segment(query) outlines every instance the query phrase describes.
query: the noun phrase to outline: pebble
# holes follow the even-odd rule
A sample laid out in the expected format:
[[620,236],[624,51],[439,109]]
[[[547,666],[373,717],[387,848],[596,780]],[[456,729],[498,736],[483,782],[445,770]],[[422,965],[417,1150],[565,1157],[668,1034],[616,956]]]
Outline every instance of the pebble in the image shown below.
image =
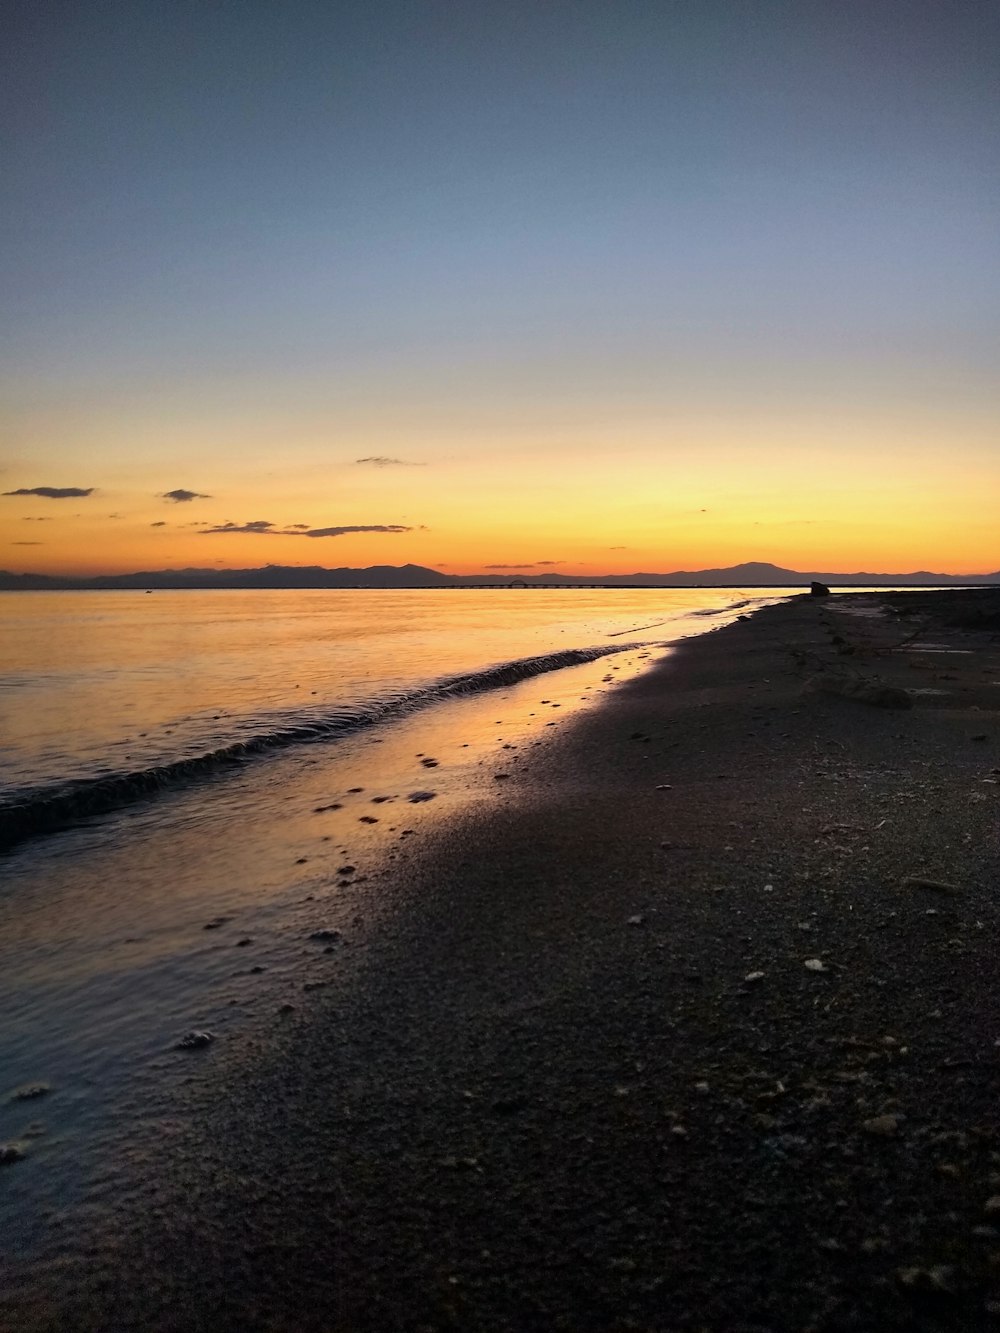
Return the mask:
[[828,970],[826,966],[820,959],[814,958],[804,960],[804,967],[808,970],[814,972],[824,972]]
[[209,1046],[215,1039],[214,1034],[204,1030],[191,1030],[182,1037],[176,1044],[175,1049],[186,1050],[200,1049]]
[[862,1122],[862,1127],[865,1132],[875,1137],[890,1137],[898,1133],[899,1119],[893,1115],[885,1114],[868,1119]]
[[12,1095],[11,1100],[18,1101],[25,1101],[38,1099],[47,1094],[51,1089],[49,1084],[41,1082],[24,1085],[16,1090]]
[[744,980],[747,982],[757,982],[765,977],[765,973],[762,971],[752,971],[745,976]]
[[640,926],[644,924],[646,918],[641,914],[635,914],[627,918],[627,924],[634,926]]
[[322,928],[315,931],[311,932],[309,938],[316,941],[327,942],[338,941],[342,938],[342,934],[339,930],[327,928]]

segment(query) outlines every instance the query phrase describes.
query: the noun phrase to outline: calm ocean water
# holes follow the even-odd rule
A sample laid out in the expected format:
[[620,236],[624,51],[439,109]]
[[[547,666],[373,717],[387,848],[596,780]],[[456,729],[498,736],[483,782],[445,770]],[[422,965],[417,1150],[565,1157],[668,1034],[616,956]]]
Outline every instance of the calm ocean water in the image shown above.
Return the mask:
[[75,800],[101,797],[100,808],[111,808],[119,798],[238,754],[350,731],[457,692],[471,692],[620,650],[627,644],[673,640],[735,613],[754,593],[729,590],[337,590],[0,593],[0,811],[73,793]]

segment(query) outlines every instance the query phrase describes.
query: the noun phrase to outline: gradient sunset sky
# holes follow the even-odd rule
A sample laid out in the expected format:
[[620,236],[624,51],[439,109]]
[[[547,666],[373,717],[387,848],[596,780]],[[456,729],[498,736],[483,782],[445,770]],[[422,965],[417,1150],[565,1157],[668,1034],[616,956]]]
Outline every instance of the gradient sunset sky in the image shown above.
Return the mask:
[[503,567],[587,573],[673,570],[763,559],[798,569],[981,572],[1000,569],[1000,227],[1000,7],[992,0],[575,0],[432,0],[35,2],[9,16],[3,56],[2,301],[0,568],[67,573],[210,566],[423,564],[457,573]]

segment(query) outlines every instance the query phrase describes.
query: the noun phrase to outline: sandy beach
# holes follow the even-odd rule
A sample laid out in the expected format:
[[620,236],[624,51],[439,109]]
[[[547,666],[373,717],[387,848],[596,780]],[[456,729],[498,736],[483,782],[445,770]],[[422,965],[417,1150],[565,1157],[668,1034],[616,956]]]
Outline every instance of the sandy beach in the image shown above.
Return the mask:
[[384,907],[360,965],[304,1005],[262,1021],[239,1040],[191,1052],[182,1110],[107,1218],[75,1234],[38,1269],[7,1272],[0,1321],[8,1329],[371,1333],[522,1330],[578,1333],[992,1328],[1000,1323],[1000,1041],[997,889],[1000,853],[1000,593],[984,591],[799,597],[685,644],[509,767],[495,763],[496,796],[365,870]]

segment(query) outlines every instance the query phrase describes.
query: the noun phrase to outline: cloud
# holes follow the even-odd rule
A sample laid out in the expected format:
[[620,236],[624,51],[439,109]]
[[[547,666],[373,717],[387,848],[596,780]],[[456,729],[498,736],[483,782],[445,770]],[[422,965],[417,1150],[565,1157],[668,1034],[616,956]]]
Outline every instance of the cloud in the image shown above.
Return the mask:
[[411,532],[413,528],[401,525],[359,525],[357,526],[344,526],[313,529],[306,530],[305,535],[311,538],[324,537],[334,537],[350,533],[363,532],[398,533]]
[[360,458],[355,460],[355,465],[368,465],[381,468],[393,466],[401,466],[405,467],[416,466],[424,466],[425,464],[417,462],[384,456],[368,456],[370,457]]
[[10,544],[17,546],[40,546],[46,543],[38,541],[15,541]]
[[550,567],[567,563],[562,560],[537,560],[532,562],[510,563],[500,563],[485,565],[484,569],[501,570],[529,569],[539,567]]
[[227,534],[281,535],[279,530],[275,529],[273,522],[262,520],[256,520],[241,524],[237,524],[230,521],[218,526],[207,528],[202,535]]
[[51,516],[23,516],[21,521],[30,521],[37,522],[52,521]]
[[631,549],[627,546],[621,545],[611,546],[612,547],[606,548],[609,550],[626,550]]
[[212,498],[211,496],[182,488],[178,488],[164,493],[159,497],[178,503],[189,502],[199,498]]
[[312,538],[337,537],[345,534],[374,532],[381,533],[401,533],[413,531],[411,527],[400,525],[348,525],[319,528],[310,528],[306,525],[298,524],[278,529],[272,521],[256,520],[240,524],[230,522],[220,525],[206,528],[201,535],[232,534],[255,535],[304,536]]
[[53,499],[78,498],[90,496],[96,488],[56,487],[39,486],[31,488],[22,488],[1,493],[5,496],[36,496]]
[[153,522],[150,526],[154,528],[162,527],[163,526],[167,526],[166,521],[159,521]]

